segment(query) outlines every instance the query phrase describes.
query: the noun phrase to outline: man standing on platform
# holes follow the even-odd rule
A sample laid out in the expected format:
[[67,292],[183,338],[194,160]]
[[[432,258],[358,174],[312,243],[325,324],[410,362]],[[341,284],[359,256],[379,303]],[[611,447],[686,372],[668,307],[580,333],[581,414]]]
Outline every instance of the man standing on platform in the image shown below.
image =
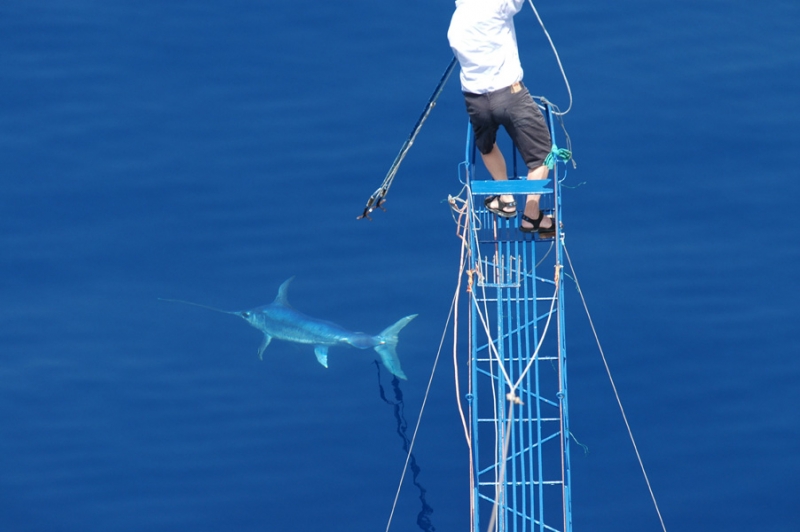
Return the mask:
[[[518,150],[528,169],[527,179],[546,179],[549,168],[543,163],[551,149],[551,140],[548,128],[538,107],[522,83],[523,73],[520,62],[513,18],[520,10],[525,0],[456,0],[456,9],[452,17],[448,32],[448,39],[461,67],[461,84],[477,147],[488,170],[495,180],[508,180],[505,158],[496,143],[496,134],[501,124],[505,128]],[[555,225],[552,218],[544,216],[539,207],[539,195],[528,195],[520,226],[521,231],[529,233],[536,231],[543,237],[554,237]],[[485,203],[488,210],[502,217],[511,218],[517,215],[516,203],[510,194],[487,197]]]

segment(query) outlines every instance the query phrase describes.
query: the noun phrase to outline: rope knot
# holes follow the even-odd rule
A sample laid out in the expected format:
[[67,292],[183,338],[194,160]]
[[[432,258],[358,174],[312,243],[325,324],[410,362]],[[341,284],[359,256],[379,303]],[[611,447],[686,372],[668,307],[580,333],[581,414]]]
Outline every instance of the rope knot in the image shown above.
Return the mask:
[[509,402],[516,405],[524,405],[524,403],[513,391],[508,393],[507,393],[506,397]]
[[563,148],[558,148],[554,145],[550,152],[546,157],[544,163],[551,171],[554,168],[556,163],[556,159],[566,162],[570,160],[572,155],[570,150]]

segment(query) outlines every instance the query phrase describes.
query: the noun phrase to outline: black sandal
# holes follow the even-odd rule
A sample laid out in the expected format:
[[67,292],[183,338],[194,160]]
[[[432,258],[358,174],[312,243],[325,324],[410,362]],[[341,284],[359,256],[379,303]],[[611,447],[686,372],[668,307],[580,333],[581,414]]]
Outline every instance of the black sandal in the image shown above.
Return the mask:
[[556,230],[554,219],[551,218],[551,226],[547,228],[542,228],[540,225],[544,218],[544,213],[540,210],[540,213],[537,219],[533,219],[524,214],[523,214],[521,219],[533,225],[530,227],[523,227],[520,223],[519,230],[525,233],[529,233],[538,232],[541,238],[554,238]]
[[[502,200],[500,195],[494,195],[486,197],[484,203],[488,211],[505,218],[512,218],[517,215],[516,204],[514,200],[507,202]],[[491,207],[490,204],[496,200],[498,203],[498,207]],[[509,207],[513,207],[513,211],[504,210]]]

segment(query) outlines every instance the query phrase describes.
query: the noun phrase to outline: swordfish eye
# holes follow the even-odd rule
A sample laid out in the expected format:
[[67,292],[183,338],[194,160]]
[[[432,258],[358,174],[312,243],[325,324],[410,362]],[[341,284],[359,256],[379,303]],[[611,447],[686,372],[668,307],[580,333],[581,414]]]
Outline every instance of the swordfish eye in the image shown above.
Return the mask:
[[251,313],[250,311],[244,311],[240,313],[241,316],[246,319],[250,317]]

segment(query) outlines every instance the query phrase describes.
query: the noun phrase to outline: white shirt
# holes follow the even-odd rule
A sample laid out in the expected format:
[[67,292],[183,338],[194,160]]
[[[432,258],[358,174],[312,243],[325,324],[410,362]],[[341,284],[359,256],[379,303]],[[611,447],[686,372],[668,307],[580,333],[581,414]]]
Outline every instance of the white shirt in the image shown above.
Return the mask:
[[461,66],[461,85],[464,92],[481,94],[504,88],[522,80],[523,72],[520,62],[513,20],[514,15],[519,12],[525,0],[456,0],[456,9],[452,17],[447,36],[450,44]]

